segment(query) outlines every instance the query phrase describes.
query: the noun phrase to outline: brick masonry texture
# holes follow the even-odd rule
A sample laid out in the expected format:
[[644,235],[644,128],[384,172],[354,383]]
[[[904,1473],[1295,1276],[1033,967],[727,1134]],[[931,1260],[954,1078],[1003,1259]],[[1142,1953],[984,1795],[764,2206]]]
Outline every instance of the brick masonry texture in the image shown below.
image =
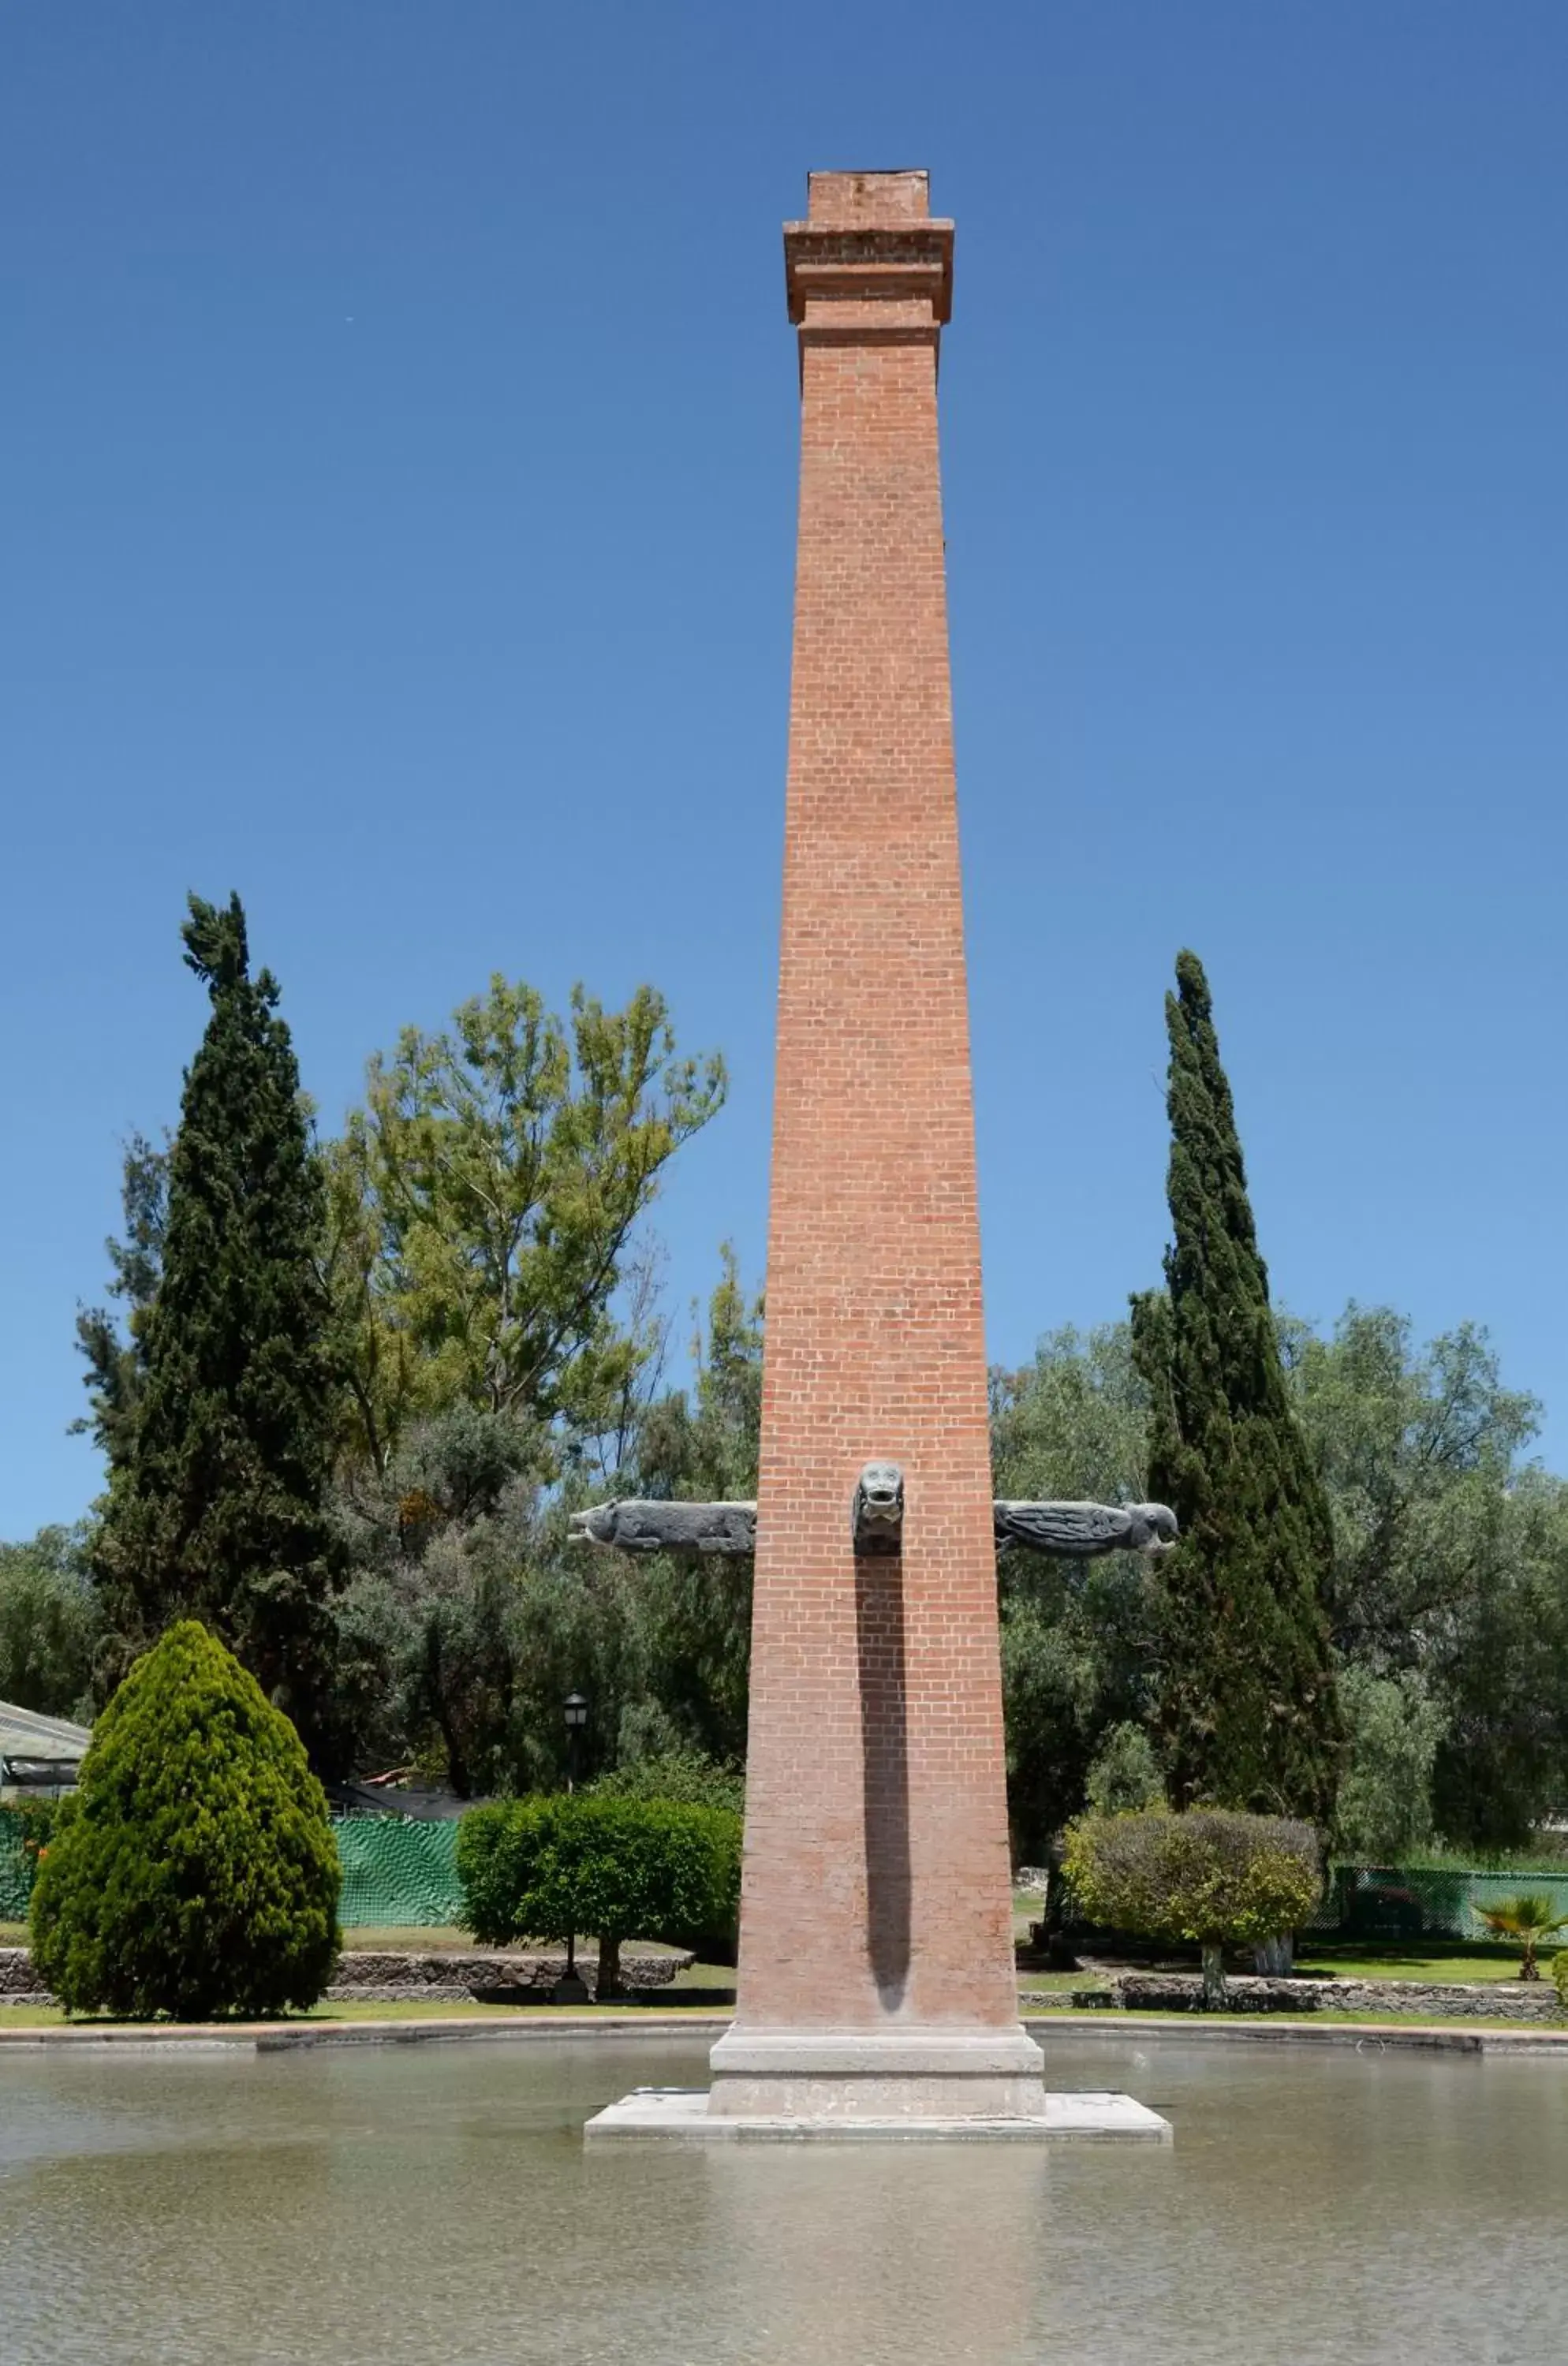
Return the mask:
[[[931,220],[924,174],[812,175],[807,221],[785,226],[789,313],[800,329],[801,474],[767,1284],[767,1312],[738,2028],[1016,2027],[982,1301],[938,448],[936,363],[951,291],[952,224]],[[903,1464],[907,1504],[902,1559],[856,1560],[851,1549],[850,1502],[863,1463],[886,1457]]]

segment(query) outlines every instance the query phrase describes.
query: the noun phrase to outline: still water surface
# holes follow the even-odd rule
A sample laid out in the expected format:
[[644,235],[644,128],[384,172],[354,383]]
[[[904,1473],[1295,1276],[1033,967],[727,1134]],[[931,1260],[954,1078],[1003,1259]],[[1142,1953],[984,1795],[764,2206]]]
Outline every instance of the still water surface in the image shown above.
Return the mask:
[[1126,2045],[1062,2035],[1048,2049],[1054,2086],[1126,2087],[1174,2121],[1176,2146],[582,2147],[583,2118],[636,2083],[704,2084],[703,2047],[456,2045],[264,2056],[47,2054],[0,2056],[0,2361],[6,2366],[512,2366],[536,2360],[673,2366],[931,2366],[958,2360],[1016,2364],[1374,2366],[1568,2359],[1568,2062]]

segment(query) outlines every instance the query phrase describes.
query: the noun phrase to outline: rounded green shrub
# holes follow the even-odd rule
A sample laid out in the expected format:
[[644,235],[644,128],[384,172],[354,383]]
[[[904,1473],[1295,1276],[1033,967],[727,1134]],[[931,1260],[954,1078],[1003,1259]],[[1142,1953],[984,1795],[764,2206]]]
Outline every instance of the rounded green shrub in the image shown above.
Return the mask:
[[69,2011],[194,2020],[272,2014],[314,2004],[329,1983],[337,1955],[340,1868],[324,1797],[293,1727],[227,1650],[197,1621],[181,1621],[134,1665],[97,1721],[74,1797],[66,1801],[33,1888],[29,1921],[34,1964]]
[[1322,1870],[1317,1837],[1312,1826],[1290,1820],[1211,1809],[1179,1813],[1155,1810],[1118,1815],[1086,1815],[1068,1829],[1063,1860],[1064,1875],[1080,1911],[1093,1922],[1141,1937],[1198,1944],[1203,1952],[1205,2002],[1224,2002],[1223,1946],[1255,1944],[1294,1931],[1310,1915],[1322,1891]]
[[675,1750],[650,1756],[597,1775],[585,1788],[589,1796],[657,1801],[719,1808],[741,1818],[745,1810],[745,1775],[741,1769],[716,1763],[701,1752]]
[[1568,1948],[1555,1952],[1551,1959],[1550,1968],[1551,1977],[1555,1987],[1560,2009],[1568,2013]]
[[456,1861],[466,1900],[465,1924],[483,1943],[502,1945],[524,1937],[558,1942],[590,1932],[600,1941],[598,1995],[611,1995],[617,1985],[619,1944],[631,1937],[688,1944],[732,1929],[738,1909],[741,1830],[740,1818],[722,1809],[663,1801],[581,1795],[532,1797],[474,1809],[461,1820]]

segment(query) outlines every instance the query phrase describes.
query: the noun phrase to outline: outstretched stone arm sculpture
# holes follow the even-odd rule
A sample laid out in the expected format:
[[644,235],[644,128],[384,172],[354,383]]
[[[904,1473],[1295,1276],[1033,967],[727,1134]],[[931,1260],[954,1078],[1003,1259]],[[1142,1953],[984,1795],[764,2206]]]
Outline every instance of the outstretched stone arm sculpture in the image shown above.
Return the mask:
[[624,1498],[571,1514],[569,1525],[569,1540],[594,1544],[632,1553],[692,1552],[743,1556],[755,1551],[756,1501],[729,1501],[705,1504]]
[[1108,1506],[1091,1503],[1014,1501],[999,1499],[992,1504],[996,1543],[1017,1545],[1066,1557],[1081,1558],[1125,1549],[1157,1557],[1172,1549],[1179,1533],[1176,1515],[1167,1506],[1156,1504]]
[[[669,1552],[745,1556],[755,1549],[757,1503],[742,1500],[701,1504],[623,1498],[570,1515],[570,1539],[631,1553]],[[992,1504],[995,1541],[1076,1559],[1125,1549],[1156,1557],[1171,1549],[1179,1533],[1175,1514],[1160,1504],[1112,1506],[1086,1503],[996,1500]],[[895,1464],[868,1464],[856,1486],[852,1514],[853,1539],[857,1551],[891,1553],[900,1549],[904,1502],[902,1473]]]

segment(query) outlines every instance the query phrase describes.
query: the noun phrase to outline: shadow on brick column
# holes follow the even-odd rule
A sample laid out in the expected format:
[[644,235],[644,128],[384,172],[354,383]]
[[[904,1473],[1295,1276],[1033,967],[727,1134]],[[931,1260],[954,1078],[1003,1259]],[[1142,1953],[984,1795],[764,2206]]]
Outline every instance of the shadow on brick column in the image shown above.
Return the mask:
[[868,1957],[882,2003],[891,2011],[902,2005],[910,1966],[912,1884],[909,1822],[909,1778],[902,1557],[861,1555],[855,1561],[855,1597],[862,1740]]

